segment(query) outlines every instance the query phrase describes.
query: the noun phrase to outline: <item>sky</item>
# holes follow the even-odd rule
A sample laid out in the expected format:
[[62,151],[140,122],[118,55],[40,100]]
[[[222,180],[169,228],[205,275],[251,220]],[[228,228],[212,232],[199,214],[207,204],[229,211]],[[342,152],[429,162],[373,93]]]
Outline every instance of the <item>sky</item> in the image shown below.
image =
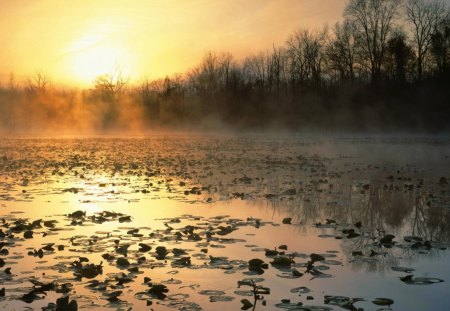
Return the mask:
[[326,24],[332,25],[341,18],[347,0],[135,0],[0,0],[0,80],[5,80],[12,71],[19,81],[39,71],[58,83],[88,85],[99,75],[109,73],[118,68],[130,79],[157,78],[188,70],[196,65],[207,51],[230,52],[237,59],[283,44],[291,33],[300,27],[319,28]]

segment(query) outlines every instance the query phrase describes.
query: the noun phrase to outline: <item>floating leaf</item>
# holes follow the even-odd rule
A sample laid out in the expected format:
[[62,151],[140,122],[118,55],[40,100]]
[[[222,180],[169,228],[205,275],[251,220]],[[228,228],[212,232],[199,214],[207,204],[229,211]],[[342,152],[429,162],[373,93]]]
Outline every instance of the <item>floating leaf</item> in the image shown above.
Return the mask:
[[376,298],[371,302],[374,304],[382,306],[389,306],[395,303],[394,302],[392,299],[386,298]]
[[392,269],[392,270],[401,272],[410,273],[416,270],[412,268],[403,267],[395,266],[390,268]]
[[217,296],[224,295],[225,293],[225,292],[218,290],[202,290],[198,292],[198,293],[202,295],[213,296]]
[[215,296],[214,295],[209,297],[210,302],[226,302],[233,301],[235,298],[231,296],[227,296],[223,295]]
[[401,279],[400,280],[407,284],[414,285],[429,285],[444,282],[444,280],[438,278],[430,277],[415,277],[412,275],[408,275],[404,277],[399,278]]
[[309,288],[305,287],[297,287],[290,290],[291,293],[306,294],[312,291]]

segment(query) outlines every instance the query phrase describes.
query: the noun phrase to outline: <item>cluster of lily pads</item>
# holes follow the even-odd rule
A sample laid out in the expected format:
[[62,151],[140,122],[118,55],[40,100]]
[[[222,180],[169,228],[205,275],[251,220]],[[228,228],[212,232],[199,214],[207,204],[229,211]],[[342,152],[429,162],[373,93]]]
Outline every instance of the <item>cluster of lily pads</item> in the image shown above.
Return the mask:
[[[9,255],[9,251],[23,243],[32,241],[34,236],[52,237],[54,242],[43,244],[41,248],[29,250],[29,259],[53,257],[56,261],[49,269],[58,273],[64,281],[56,280],[48,282],[32,277],[20,282],[29,281],[32,285],[21,295],[12,295],[8,299],[16,299],[28,304],[38,300],[46,300],[49,292],[60,294],[55,303],[49,302],[43,310],[77,310],[80,304],[75,293],[82,286],[110,306],[133,305],[123,295],[131,289],[135,299],[144,301],[148,307],[155,303],[182,310],[202,310],[201,306],[195,301],[190,301],[190,295],[182,292],[174,292],[171,286],[180,285],[184,282],[173,277],[155,282],[151,276],[154,269],[169,268],[175,276],[180,269],[216,269],[224,271],[224,275],[240,273],[243,277],[237,283],[232,296],[221,290],[203,289],[194,284],[184,286],[196,290],[198,295],[208,296],[210,302],[224,302],[231,301],[240,296],[242,310],[255,309],[259,303],[263,307],[267,305],[266,296],[271,295],[271,288],[263,284],[265,279],[261,277],[268,269],[276,269],[278,278],[297,279],[308,275],[310,279],[333,277],[324,271],[329,270],[329,266],[342,265],[341,261],[333,260],[337,252],[303,254],[298,252],[289,252],[289,245],[280,245],[272,249],[260,248],[255,245],[244,245],[263,255],[246,261],[208,254],[215,249],[238,243],[245,244],[245,240],[233,237],[233,233],[244,227],[258,227],[278,224],[253,218],[239,219],[222,216],[207,218],[185,214],[176,218],[160,219],[164,229],[126,227],[110,232],[99,231],[98,235],[65,237],[56,242],[54,236],[68,227],[93,225],[100,226],[105,223],[121,224],[133,222],[129,215],[108,211],[91,214],[79,210],[64,216],[61,220],[29,220],[12,215],[2,219],[0,232],[1,248],[0,253],[2,257]],[[365,299],[325,295],[323,304],[334,305],[350,310],[357,310],[354,304]],[[302,301],[295,302],[283,297],[275,307],[290,310],[333,310],[329,307],[306,305]],[[333,228],[347,235],[346,239],[352,239],[364,234],[363,226],[357,222],[352,229],[340,229],[335,221],[327,220],[326,224],[316,224],[317,227]],[[407,275],[399,279],[407,284],[431,284],[444,281],[440,279]],[[13,283],[13,264],[7,258],[0,258],[1,265],[5,266],[0,283]],[[390,248],[396,244],[392,235],[386,235],[373,242],[380,247]],[[290,292],[299,295],[307,295],[306,300],[314,299],[307,287],[295,287]],[[394,302],[388,298],[375,298],[372,302],[377,305],[390,305]],[[87,256],[68,256],[66,250],[88,254]],[[420,242],[418,237],[404,237],[411,244]],[[92,254],[100,254],[101,262],[92,262]],[[0,295],[8,297],[7,293],[15,288],[1,289]],[[397,271],[411,273],[412,269],[393,267]],[[292,218],[284,218],[282,224],[291,226]],[[353,257],[363,256],[355,251]],[[90,307],[85,301],[81,306]],[[105,270],[116,271],[105,274]],[[187,244],[195,247],[181,247]],[[138,280],[143,275],[142,283]]]
[[[212,139],[161,139],[102,139],[63,141],[53,140],[23,140],[19,145],[11,140],[0,144],[0,201],[33,202],[36,196],[51,195],[78,199],[80,206],[100,200],[132,203],[138,200],[166,197],[175,200],[203,203],[232,199],[262,201],[278,209],[281,205],[290,217],[282,220],[281,225],[307,226],[309,221],[314,221],[323,238],[334,238],[342,241],[350,265],[371,265],[398,258],[409,252],[413,255],[442,251],[448,246],[436,240],[450,232],[445,224],[449,214],[445,207],[450,196],[446,177],[426,179],[412,167],[392,168],[358,163],[355,159],[342,157],[329,158],[302,151],[304,143],[296,141],[263,140],[257,142],[247,139],[216,140]],[[273,245],[272,249],[248,244],[238,232],[243,227],[279,226],[274,223],[255,218],[238,219],[227,216],[207,217],[188,215],[173,218],[161,219],[162,229],[133,226],[133,219],[130,215],[109,211],[94,213],[79,210],[68,214],[42,219],[19,218],[14,214],[5,216],[0,223],[0,285],[0,301],[20,301],[26,304],[45,303],[45,310],[75,310],[79,307],[131,308],[137,300],[151,308],[156,305],[183,310],[202,310],[202,296],[212,303],[239,301],[241,308],[246,310],[264,308],[275,291],[264,277],[269,272],[284,281],[333,277],[333,268],[344,264],[333,250],[323,253],[302,253],[291,251],[289,245]],[[379,204],[394,209],[395,197],[400,197],[407,206],[402,215],[422,204],[424,234],[393,236],[392,226],[373,227],[357,220],[370,208],[381,215]],[[289,293],[301,296],[301,300],[278,297],[276,307],[289,310],[330,310],[335,306],[349,310],[358,310],[357,304],[368,299],[326,295],[321,306],[309,305],[309,301],[318,301],[307,287],[297,285]],[[232,293],[222,289],[204,289],[198,284],[189,284],[177,273],[203,269],[219,271],[238,280]],[[438,278],[419,276],[413,268],[392,264],[387,267],[401,274],[397,279],[405,285],[429,285],[445,281]],[[249,260],[219,255],[215,252],[232,245],[245,245],[246,253],[257,254]],[[17,261],[35,263],[35,269],[18,277]],[[391,306],[393,299],[376,297],[367,300],[378,306]],[[91,235],[84,234],[84,229],[108,227]],[[324,219],[330,213],[338,217],[317,224],[317,218]],[[356,202],[351,213],[345,214],[343,207]],[[381,224],[395,217],[385,211]],[[164,278],[155,272],[169,270],[170,277]],[[437,207],[442,213],[436,218]],[[441,221],[435,226],[432,220]]]
[[[365,227],[360,220],[354,224],[338,224],[334,219],[326,219],[325,222],[317,222],[314,227],[329,230],[333,233],[321,234],[320,236],[326,238],[333,237],[340,240],[359,240],[358,242],[350,245],[359,245],[360,249],[352,249],[350,254],[351,256],[349,263],[361,263],[374,264],[379,263],[380,259],[386,258],[389,255],[393,255],[394,251],[406,252],[409,251],[426,254],[433,250],[440,251],[444,251],[448,249],[448,244],[443,242],[426,240],[418,236],[407,235],[403,236],[403,241],[397,241],[393,234],[388,234],[375,228]],[[411,274],[398,278],[403,282],[407,284],[420,285],[426,285],[443,282],[444,280],[432,277],[415,277]],[[416,269],[405,267],[395,266],[391,266],[391,270],[401,272],[410,273]]]

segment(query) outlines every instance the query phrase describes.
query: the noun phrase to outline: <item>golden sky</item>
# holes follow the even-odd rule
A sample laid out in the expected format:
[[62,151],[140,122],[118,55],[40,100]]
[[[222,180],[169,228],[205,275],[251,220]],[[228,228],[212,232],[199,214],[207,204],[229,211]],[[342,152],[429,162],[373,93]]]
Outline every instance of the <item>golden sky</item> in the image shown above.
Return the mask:
[[325,22],[332,26],[341,16],[347,0],[70,0],[0,0],[0,78],[4,79],[13,71],[19,79],[41,70],[54,81],[72,84],[90,84],[97,75],[109,72],[116,66],[120,66],[125,74],[135,81],[144,77],[156,78],[179,72],[183,72],[197,64],[206,51],[230,52],[238,59],[259,51],[270,49],[273,43],[282,45],[290,33],[301,26],[320,28]]

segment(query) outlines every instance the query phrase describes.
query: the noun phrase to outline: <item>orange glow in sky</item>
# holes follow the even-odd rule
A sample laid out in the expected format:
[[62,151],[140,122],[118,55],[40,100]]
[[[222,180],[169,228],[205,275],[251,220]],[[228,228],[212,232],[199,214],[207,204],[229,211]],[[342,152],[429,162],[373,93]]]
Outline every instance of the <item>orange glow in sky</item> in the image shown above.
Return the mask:
[[133,61],[134,59],[126,47],[121,47],[116,44],[107,42],[102,42],[102,36],[99,36],[94,32],[78,38],[71,43],[67,51],[68,52],[67,63],[67,72],[73,73],[75,79],[83,81],[93,81],[98,76],[110,72],[115,66],[120,67],[124,75],[129,76],[133,74],[132,70],[134,67]]
[[325,23],[332,24],[340,19],[346,0],[137,0],[39,0],[0,0],[0,80],[4,79],[13,71],[19,79],[40,70],[49,75],[53,81],[72,84],[88,85],[99,75],[110,72],[119,65],[124,75],[136,80],[145,77],[156,78],[187,70],[196,65],[207,51],[230,52],[238,59],[259,51],[283,44],[290,33],[301,26],[319,28]]

